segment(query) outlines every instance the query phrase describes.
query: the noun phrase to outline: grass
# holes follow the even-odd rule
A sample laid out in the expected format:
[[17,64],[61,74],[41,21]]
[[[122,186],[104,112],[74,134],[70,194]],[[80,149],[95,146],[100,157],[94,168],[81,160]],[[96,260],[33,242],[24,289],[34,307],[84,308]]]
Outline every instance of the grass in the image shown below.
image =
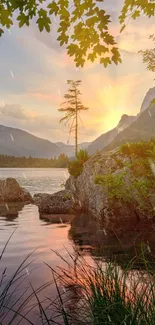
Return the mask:
[[[123,271],[116,263],[112,262],[105,263],[103,258],[96,262],[93,260],[89,263],[76,252],[72,255],[68,252],[70,258],[69,262],[56,252],[55,252],[66,265],[62,268],[53,269],[50,265],[46,264],[51,272],[51,280],[36,289],[31,282],[25,289],[19,290],[26,276],[24,270],[33,263],[32,257],[33,253],[29,254],[23,261],[9,280],[6,281],[7,267],[1,271],[0,286],[0,325],[25,324],[37,325],[41,324],[74,325],[100,325],[104,324],[111,325],[142,325],[146,324],[151,325],[155,325],[155,277],[154,266],[146,260],[144,249],[142,251],[141,256],[135,257],[126,267]],[[50,285],[54,285],[56,289],[56,295],[53,297],[47,297],[46,290]],[[134,267],[138,258],[145,267],[142,270],[135,271]],[[0,264],[6,248],[11,238],[10,237],[3,250],[0,256]],[[40,293],[45,289],[45,295],[44,299],[40,299]],[[34,310],[38,315],[37,322],[33,318]],[[31,272],[38,272],[34,270]]]

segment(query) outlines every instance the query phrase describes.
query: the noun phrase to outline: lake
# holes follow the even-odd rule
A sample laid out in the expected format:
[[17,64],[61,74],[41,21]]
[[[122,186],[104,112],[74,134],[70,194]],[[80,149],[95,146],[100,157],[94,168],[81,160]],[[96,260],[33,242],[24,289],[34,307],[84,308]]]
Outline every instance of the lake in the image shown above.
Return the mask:
[[[75,248],[78,249],[90,264],[93,260],[104,256],[104,261],[110,259],[113,255],[121,267],[126,264],[137,254],[141,251],[141,242],[145,242],[147,247],[155,254],[155,231],[154,224],[151,228],[146,224],[140,223],[128,231],[123,231],[122,235],[116,233],[114,234],[108,230],[98,231],[95,227],[94,221],[87,215],[76,218],[72,225],[60,223],[55,225],[48,220],[41,219],[38,212],[38,208],[32,204],[24,206],[18,204],[12,207],[9,203],[4,209],[0,207],[0,252],[2,251],[9,237],[13,233],[11,238],[0,261],[0,295],[5,284],[15,272],[19,266],[28,255],[32,253],[22,266],[22,270],[19,274],[19,281],[13,285],[14,294],[9,299],[9,306],[19,309],[19,300],[21,304],[25,296],[22,296],[24,290],[32,283],[34,289],[38,291],[39,298],[43,300],[48,297],[53,300],[56,294],[56,289],[53,283],[53,276],[50,268],[46,264],[55,270],[59,267],[64,267],[65,264],[59,255],[60,255],[67,261],[71,262],[68,252],[75,254]],[[18,169],[14,168],[0,168],[0,179],[4,179],[8,177],[13,177],[33,195],[36,193],[53,193],[63,189],[63,185],[68,177],[68,173],[66,169],[34,169],[22,168]],[[42,324],[35,307],[29,315],[24,304],[21,311],[36,325]],[[15,325],[19,324],[24,325],[30,324],[26,319],[18,322],[17,319],[10,323],[9,322],[12,316],[9,312],[3,320],[0,310],[0,324],[4,325],[8,324]],[[134,267],[141,268],[143,263],[140,258]],[[48,282],[51,284],[43,290],[37,289]],[[28,290],[26,293],[26,297],[32,292]],[[20,287],[15,289],[18,282],[20,282]],[[34,303],[33,298],[27,305]],[[59,318],[58,324],[64,324]],[[3,286],[1,283],[3,277]]]
[[[0,218],[0,252],[1,252],[10,235],[15,231],[6,249],[1,262],[0,263],[0,268],[1,272],[7,267],[6,276],[6,280],[12,275],[20,264],[28,254],[33,253],[29,260],[34,260],[33,263],[23,269],[25,281],[32,281],[34,287],[37,288],[42,284],[52,279],[51,271],[44,265],[44,261],[54,268],[59,265],[62,265],[62,261],[51,249],[56,251],[68,260],[69,257],[67,251],[72,252],[73,250],[73,242],[68,237],[69,225],[59,224],[53,224],[48,221],[39,219],[38,208],[34,205],[30,204],[23,207],[17,206],[17,212],[10,216],[1,213]],[[9,168],[11,169],[1,168],[0,171],[0,179],[4,179],[8,177],[13,177],[18,181],[20,185],[24,187],[33,195],[40,192],[49,193],[53,193],[62,190],[62,185],[68,177],[67,169],[27,169],[25,168],[21,169]],[[49,294],[54,295],[54,289],[52,288]],[[22,282],[22,287],[24,286],[26,282]],[[33,271],[31,270],[37,267],[37,270]],[[38,320],[36,320],[36,324],[39,325]],[[22,320],[22,325],[25,323]]]

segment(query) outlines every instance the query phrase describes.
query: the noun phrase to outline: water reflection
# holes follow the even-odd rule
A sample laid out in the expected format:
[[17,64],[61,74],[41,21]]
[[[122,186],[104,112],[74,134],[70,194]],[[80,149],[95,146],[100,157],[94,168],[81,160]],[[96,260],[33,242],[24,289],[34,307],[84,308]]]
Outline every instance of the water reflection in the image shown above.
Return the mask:
[[5,216],[5,220],[9,222],[14,220],[18,217],[19,213],[20,212],[21,212],[25,204],[23,203],[15,202],[17,203],[12,203],[8,202],[10,203],[0,203],[0,216],[4,218]]
[[136,224],[128,226],[122,224],[122,228],[118,228],[118,225],[115,226],[115,230],[107,229],[103,228],[94,218],[89,215],[85,214],[81,215],[82,216],[77,216],[71,223],[71,227],[69,231],[69,238],[73,240],[75,246],[78,246],[80,252],[85,251],[91,252],[92,257],[97,258],[103,257],[102,258],[107,261],[111,261],[115,260],[122,268],[126,267],[134,258],[134,262],[131,267],[135,269],[140,269],[144,267],[145,262],[144,257],[155,266],[155,224],[149,220],[142,220]]

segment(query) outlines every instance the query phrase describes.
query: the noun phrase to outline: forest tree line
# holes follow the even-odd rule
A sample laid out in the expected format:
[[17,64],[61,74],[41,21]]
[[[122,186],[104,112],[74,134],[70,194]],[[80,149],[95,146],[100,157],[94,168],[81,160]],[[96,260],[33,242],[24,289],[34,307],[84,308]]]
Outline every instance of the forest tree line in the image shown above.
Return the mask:
[[19,157],[4,155],[0,155],[0,167],[3,168],[47,168],[66,168],[68,167],[69,159],[65,154],[60,154],[60,156],[56,158],[46,159],[48,158],[40,158],[28,157],[22,156],[24,157]]

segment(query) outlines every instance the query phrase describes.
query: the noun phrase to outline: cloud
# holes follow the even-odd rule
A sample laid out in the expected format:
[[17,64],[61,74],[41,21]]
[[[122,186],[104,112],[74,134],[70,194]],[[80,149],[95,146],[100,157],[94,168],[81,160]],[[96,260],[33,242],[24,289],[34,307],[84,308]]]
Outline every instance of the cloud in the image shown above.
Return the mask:
[[59,117],[54,117],[51,115],[44,114],[40,114],[35,110],[31,110],[26,108],[19,104],[15,105],[16,104],[5,104],[4,106],[0,106],[0,112],[1,124],[5,124],[4,125],[22,129],[35,135],[38,136],[49,139],[53,142],[59,141],[63,133],[63,140],[67,139],[68,135],[68,129],[59,123]]
[[15,119],[21,119],[25,120],[29,119],[30,115],[25,112],[23,107],[21,106],[23,105],[17,104],[19,105],[11,104],[7,104],[0,106],[0,112],[1,118],[5,118],[7,117]]

